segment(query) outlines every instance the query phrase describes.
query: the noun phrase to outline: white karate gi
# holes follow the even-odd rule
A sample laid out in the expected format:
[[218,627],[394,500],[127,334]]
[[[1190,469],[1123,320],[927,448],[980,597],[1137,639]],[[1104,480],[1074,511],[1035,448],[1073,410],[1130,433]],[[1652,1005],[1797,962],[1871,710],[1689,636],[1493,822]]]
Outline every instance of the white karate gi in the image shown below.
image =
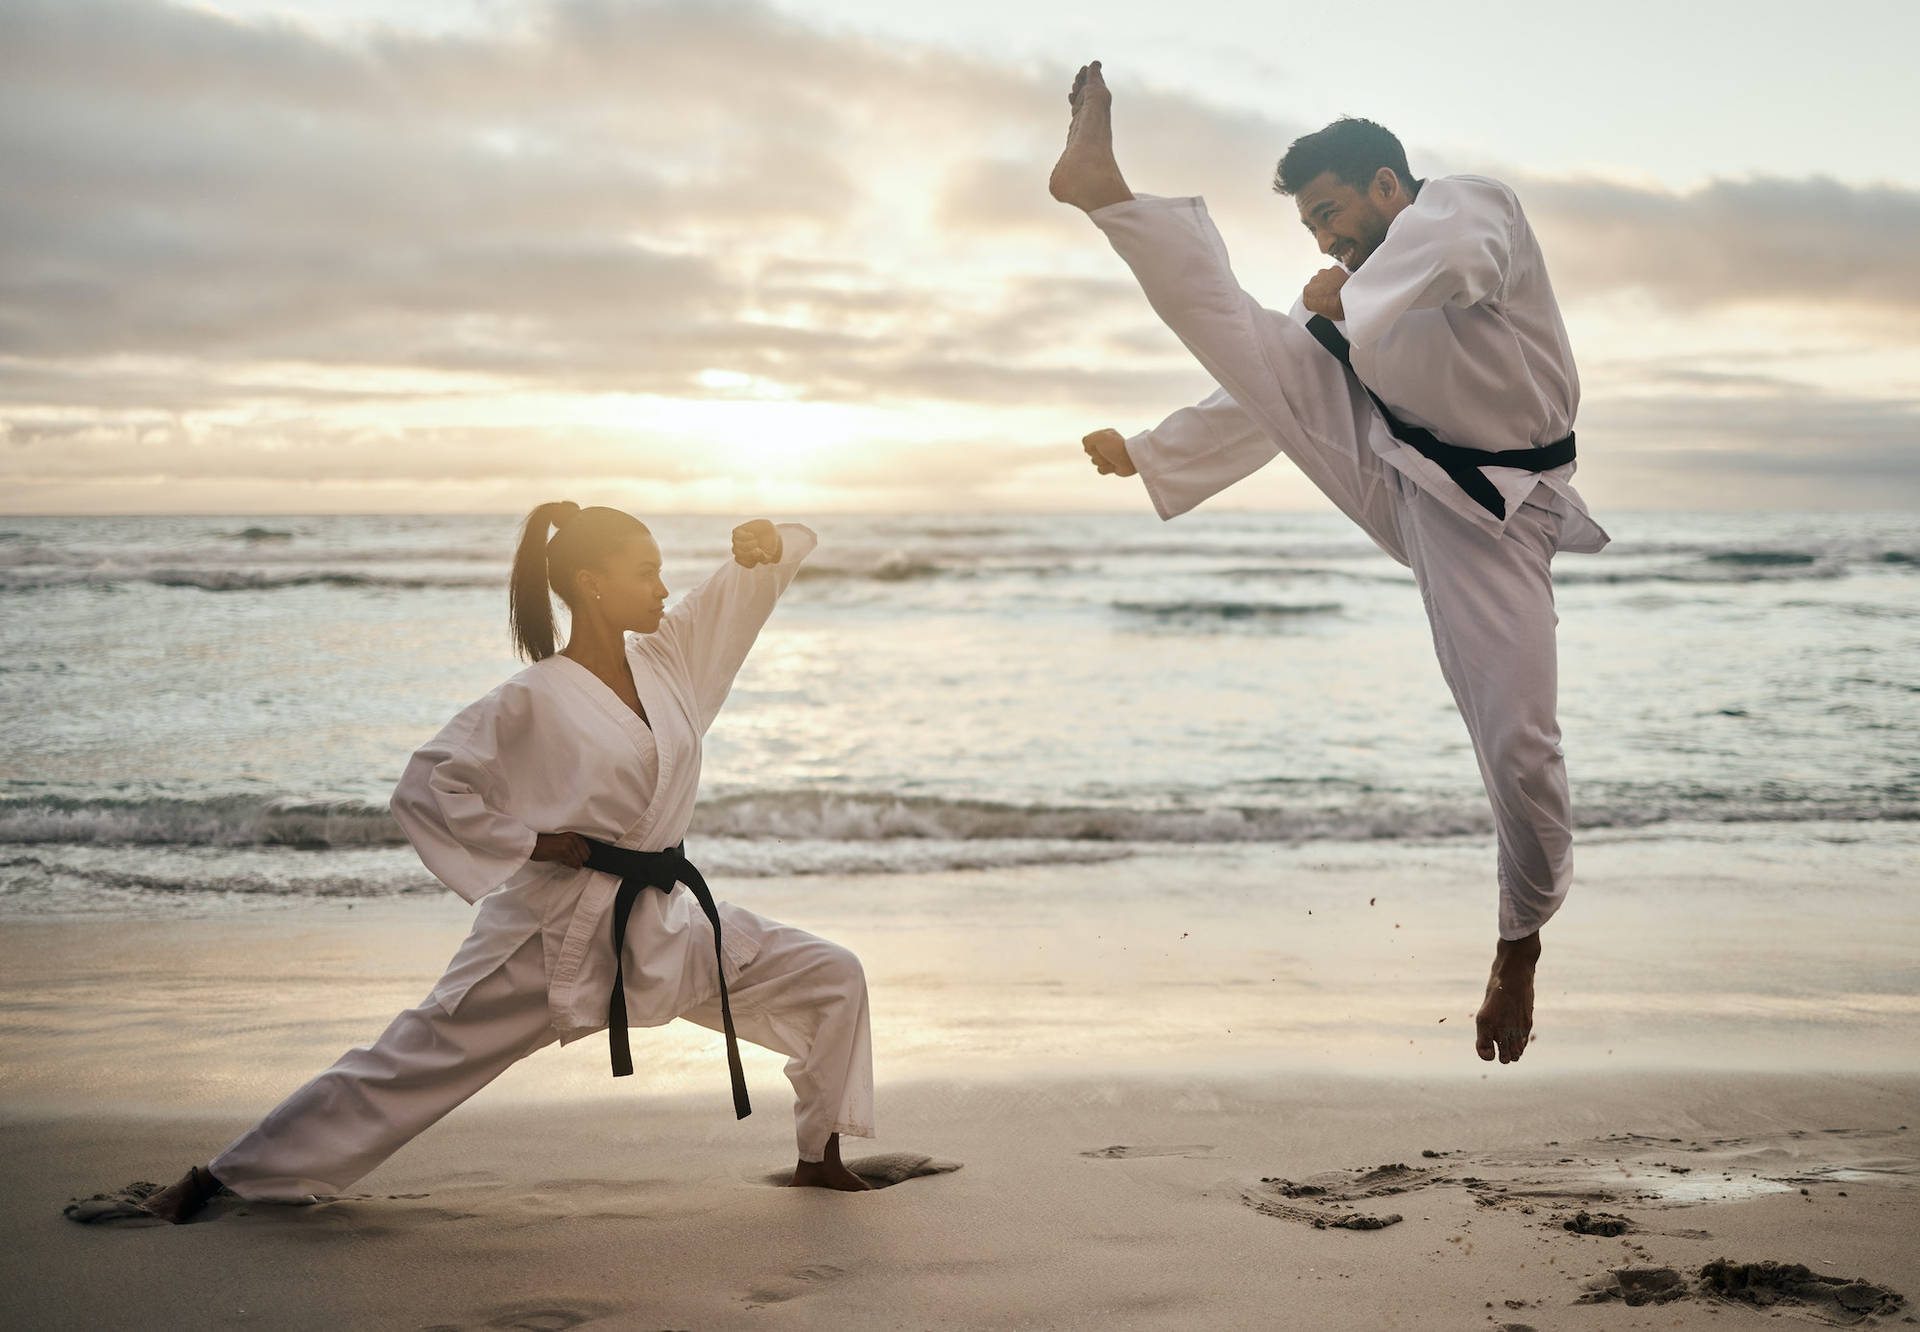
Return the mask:
[[[1369,397],[1305,328],[1306,312],[1297,302],[1291,318],[1263,308],[1236,283],[1223,242],[1199,199],[1139,196],[1090,214],[1137,278],[1154,308],[1222,388],[1125,444],[1161,517],[1181,514],[1284,453],[1385,551],[1412,569],[1425,604],[1439,661],[1472,740],[1497,825],[1500,935],[1513,940],[1536,931],[1559,908],[1571,879],[1571,808],[1556,716],[1555,624],[1550,562],[1556,551],[1597,552],[1608,540],[1570,484],[1573,463],[1543,474],[1499,466],[1482,469],[1506,500],[1503,520],[1470,498],[1439,466],[1394,438]],[[1402,419],[1460,446],[1499,451],[1550,443],[1571,431],[1578,395],[1577,373],[1539,248],[1512,191],[1484,177],[1430,178],[1341,292],[1354,370]]]
[[[655,633],[628,636],[628,662],[649,726],[588,669],[559,654],[532,665],[462,712],[412,758],[392,798],[392,811],[428,868],[455,893],[479,906],[473,929],[425,1002],[399,1015],[371,1047],[357,1047],[287,1099],[210,1163],[215,1176],[245,1198],[291,1202],[344,1189],[517,1060],[554,1041],[570,1042],[604,1028],[614,968],[608,913],[620,881],[611,875],[528,859],[537,833],[570,831],[636,850],[661,851],[682,841],[695,809],[703,735],[714,720],[753,641],[816,539],[807,527],[783,524],[781,561],[749,570],[731,560],[670,610]],[[720,901],[731,1006],[740,1038],[788,1054],[800,1159],[819,1162],[831,1133],[872,1137],[873,1097],[867,992],[859,962],[849,950]],[[635,901],[624,938],[625,993],[630,1026],[658,1026],[680,1017],[720,1029],[712,926],[684,884],[667,893],[647,889]]]

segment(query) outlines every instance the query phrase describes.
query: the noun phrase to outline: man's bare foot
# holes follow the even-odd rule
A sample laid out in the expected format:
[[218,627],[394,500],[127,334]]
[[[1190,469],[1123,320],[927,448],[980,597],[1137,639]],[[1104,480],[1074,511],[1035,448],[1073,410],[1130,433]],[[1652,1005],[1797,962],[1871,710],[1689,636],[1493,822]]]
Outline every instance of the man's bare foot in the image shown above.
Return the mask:
[[1079,70],[1068,99],[1073,112],[1066,145],[1050,176],[1049,189],[1054,198],[1087,211],[1133,198],[1112,152],[1111,95],[1102,77],[1100,63],[1095,61]]
[[1530,1039],[1533,1021],[1534,975],[1541,948],[1538,932],[1519,940],[1503,940],[1499,943],[1483,1003],[1476,1016],[1476,1051],[1483,1060],[1510,1063],[1520,1059]]
[[870,1191],[873,1185],[846,1168],[841,1160],[839,1137],[837,1133],[829,1137],[822,1162],[799,1161],[788,1186],[823,1188],[844,1191]]
[[144,1211],[174,1224],[182,1224],[198,1212],[223,1186],[206,1167],[194,1166],[176,1183],[152,1195],[140,1204]]

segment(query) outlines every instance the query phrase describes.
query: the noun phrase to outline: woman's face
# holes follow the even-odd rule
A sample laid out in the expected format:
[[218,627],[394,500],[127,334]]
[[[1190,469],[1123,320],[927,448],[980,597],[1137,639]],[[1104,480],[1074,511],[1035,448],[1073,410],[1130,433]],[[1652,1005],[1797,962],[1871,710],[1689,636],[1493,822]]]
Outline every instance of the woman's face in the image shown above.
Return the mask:
[[581,571],[581,585],[594,609],[616,630],[651,634],[660,624],[668,591],[661,577],[661,552],[651,535],[640,532],[609,555],[604,567]]

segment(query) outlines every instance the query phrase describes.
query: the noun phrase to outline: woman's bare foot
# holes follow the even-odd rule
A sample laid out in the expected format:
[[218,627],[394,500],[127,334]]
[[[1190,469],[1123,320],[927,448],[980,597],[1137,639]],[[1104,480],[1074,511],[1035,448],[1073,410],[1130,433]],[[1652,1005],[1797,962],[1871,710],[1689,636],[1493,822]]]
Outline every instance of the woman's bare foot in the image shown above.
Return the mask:
[[849,1171],[841,1161],[838,1133],[829,1136],[822,1162],[798,1161],[789,1186],[823,1188],[844,1191],[869,1191],[873,1187],[865,1180]]
[[176,1183],[150,1196],[141,1205],[145,1211],[174,1224],[184,1223],[203,1208],[207,1201],[222,1189],[220,1181],[205,1167],[194,1166]]
[[1101,73],[1100,62],[1096,61],[1080,69],[1068,98],[1073,112],[1066,145],[1052,172],[1048,186],[1053,198],[1088,211],[1135,197],[1123,178],[1112,150],[1111,95]]
[[1529,1042],[1533,1021],[1534,975],[1541,948],[1538,932],[1519,940],[1503,940],[1499,943],[1483,1003],[1476,1017],[1476,1050],[1483,1060],[1507,1063],[1519,1060]]

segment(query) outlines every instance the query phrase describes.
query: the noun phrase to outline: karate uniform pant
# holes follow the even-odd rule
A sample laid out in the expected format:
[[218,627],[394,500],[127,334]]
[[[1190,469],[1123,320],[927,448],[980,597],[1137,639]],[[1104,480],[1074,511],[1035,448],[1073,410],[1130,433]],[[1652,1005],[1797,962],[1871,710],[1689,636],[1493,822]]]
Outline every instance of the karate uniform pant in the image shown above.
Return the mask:
[[1528,501],[1512,514],[1504,534],[1489,531],[1421,488],[1377,453],[1368,441],[1379,416],[1364,392],[1298,321],[1263,308],[1237,285],[1217,231],[1193,201],[1167,199],[1097,209],[1093,218],[1134,273],[1156,312],[1268,439],[1381,547],[1411,568],[1422,596],[1441,669],[1466,725],[1492,807],[1498,840],[1499,934],[1509,940],[1537,931],[1560,907],[1572,879],[1570,796],[1556,715],[1557,666],[1551,560],[1559,544],[1561,516],[1555,509]]
[[[355,1047],[280,1104],[209,1163],[214,1176],[244,1199],[293,1203],[343,1191],[518,1060],[558,1040],[551,1025],[541,938],[537,933],[520,946],[502,966],[473,985],[450,1015],[431,997],[397,1016],[372,1046]],[[796,1136],[801,1160],[820,1161],[830,1134],[873,1136],[873,1090],[867,990],[860,962],[849,950],[792,927],[760,919],[765,938],[759,953],[728,986],[738,1037],[791,1056],[784,1070],[796,1093]],[[718,995],[680,1016],[720,1031]],[[726,918],[748,913],[723,902]],[[725,1064],[716,1060],[716,1076],[724,1080]]]

